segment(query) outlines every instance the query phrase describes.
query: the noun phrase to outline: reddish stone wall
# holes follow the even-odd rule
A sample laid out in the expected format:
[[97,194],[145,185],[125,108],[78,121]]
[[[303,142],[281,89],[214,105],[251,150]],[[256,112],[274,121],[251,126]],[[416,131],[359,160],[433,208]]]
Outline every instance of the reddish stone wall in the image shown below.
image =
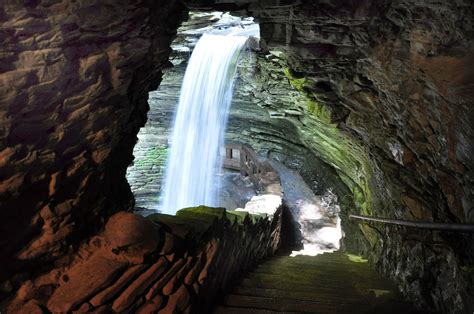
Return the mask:
[[75,310],[80,312],[91,311],[103,313],[118,312],[149,313],[160,310],[164,313],[188,312],[205,313],[214,303],[216,295],[224,293],[243,271],[255,265],[265,257],[273,254],[278,247],[280,239],[281,209],[277,208],[273,215],[262,215],[202,207],[180,210],[176,216],[153,214],[148,220],[140,216],[124,212],[117,213],[108,221],[103,232],[94,237],[81,247],[70,266],[56,269],[46,274],[25,282],[6,307],[7,313],[41,313],[41,307],[54,313]]

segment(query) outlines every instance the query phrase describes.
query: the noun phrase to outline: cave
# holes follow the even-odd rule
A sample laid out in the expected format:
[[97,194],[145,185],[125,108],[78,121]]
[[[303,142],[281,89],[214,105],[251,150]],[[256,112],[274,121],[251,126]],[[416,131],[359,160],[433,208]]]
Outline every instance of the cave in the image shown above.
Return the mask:
[[[311,0],[56,1],[8,1],[0,5],[0,104],[0,313],[124,312],[129,313],[261,313],[288,312],[321,313],[472,313],[474,309],[474,109],[474,4],[467,0],[449,2],[404,0],[374,1]],[[225,132],[227,171],[218,175],[233,183],[220,192],[225,201],[217,206],[197,206],[181,209],[174,215],[163,214],[158,207],[173,117],[186,68],[196,43],[208,29],[244,28],[250,21],[259,25],[259,41],[243,49],[237,65],[230,110]],[[314,201],[307,204],[294,196],[305,193]],[[244,193],[243,186],[255,188],[256,195]],[[318,243],[319,255],[307,253]],[[324,234],[333,240],[319,245]]]

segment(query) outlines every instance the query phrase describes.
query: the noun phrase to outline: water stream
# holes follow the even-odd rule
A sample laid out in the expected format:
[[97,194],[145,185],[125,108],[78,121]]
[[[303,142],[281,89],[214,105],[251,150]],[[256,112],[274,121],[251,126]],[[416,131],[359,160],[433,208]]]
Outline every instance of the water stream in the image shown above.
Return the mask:
[[174,122],[171,144],[159,209],[166,214],[174,214],[179,209],[197,205],[218,206],[217,176],[216,172],[222,167],[218,152],[224,143],[224,134],[230,105],[232,100],[233,84],[238,59],[239,55],[249,36],[231,36],[204,34],[198,41],[189,61],[181,90],[179,102]]

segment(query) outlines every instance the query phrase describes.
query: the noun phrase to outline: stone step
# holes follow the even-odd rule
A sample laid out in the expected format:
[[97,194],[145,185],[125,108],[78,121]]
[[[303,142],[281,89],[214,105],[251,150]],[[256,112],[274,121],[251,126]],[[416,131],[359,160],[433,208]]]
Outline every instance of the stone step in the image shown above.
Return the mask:
[[256,280],[263,282],[282,282],[286,284],[299,283],[302,285],[320,285],[331,286],[335,285],[340,286],[349,286],[356,285],[359,287],[376,287],[379,289],[396,289],[393,285],[389,283],[375,274],[371,274],[367,272],[363,273],[348,270],[342,273],[336,271],[330,272],[326,270],[316,269],[305,269],[299,272],[291,270],[269,272],[265,270],[249,273],[245,279]]
[[[333,265],[353,265],[354,263],[361,264],[360,267],[366,267],[370,269],[365,260],[360,259],[357,257],[352,257],[352,255],[341,254],[337,253],[325,253],[312,258],[308,256],[297,256],[293,257],[283,256],[278,256],[269,260],[267,263],[271,265],[275,264],[279,265],[308,266]],[[326,256],[330,254],[337,254],[337,256],[332,257]]]
[[347,282],[319,282],[315,281],[310,283],[306,282],[288,281],[280,278],[273,281],[244,278],[240,284],[241,287],[248,287],[266,289],[276,289],[295,291],[303,291],[312,290],[319,294],[328,295],[340,293],[349,296],[371,295],[373,291],[375,291],[388,294],[392,292],[384,287],[369,285],[362,283],[352,285]]
[[283,298],[270,298],[251,296],[240,296],[231,294],[226,297],[223,305],[219,306],[214,313],[308,313],[319,314],[348,313],[362,313],[371,314],[375,313],[394,314],[398,314],[402,313],[409,314],[420,314],[428,312],[415,310],[406,303],[398,299],[389,300],[383,299],[372,301],[365,299],[360,299],[358,303],[348,303],[344,301],[344,295],[334,295],[334,303],[330,304],[326,303],[310,301],[302,301]]
[[282,314],[295,314],[299,312],[293,312],[283,311],[285,312],[278,311],[274,311],[262,309],[250,308],[239,307],[221,306],[217,306],[213,312],[213,314],[277,314],[275,313]]
[[359,268],[353,266],[353,264],[344,262],[323,262],[325,261],[314,263],[299,263],[295,262],[295,263],[283,261],[279,262],[272,261],[265,264],[264,266],[262,265],[257,268],[258,269],[265,267],[278,270],[293,269],[309,268],[322,269],[327,270],[325,271],[330,272],[346,267],[372,273],[374,271],[370,269],[368,265],[367,267],[362,266]]
[[282,256],[276,256],[266,261],[244,277],[241,282],[221,303],[214,313],[360,313],[422,313],[416,311],[404,300],[394,284],[378,275],[369,265],[367,261],[359,257],[338,252],[314,256],[298,256],[294,257]]
[[338,270],[342,267],[347,267],[347,271],[365,273],[369,273],[373,274],[373,270],[368,267],[357,267],[352,264],[344,263],[330,263],[304,264],[280,263],[269,262],[263,265],[260,265],[253,270],[253,272],[264,272],[267,270],[274,272],[283,271],[289,271],[297,269],[304,267],[309,270],[313,270],[314,272],[331,273]]
[[366,260],[359,261],[347,259],[333,260],[325,260],[323,259],[311,261],[303,260],[299,260],[297,255],[296,257],[285,258],[277,257],[273,259],[268,260],[264,265],[268,266],[279,267],[301,267],[301,266],[313,268],[332,266],[335,267],[351,266],[352,268],[372,270]]
[[254,296],[247,296],[231,294],[225,297],[223,304],[227,306],[251,308],[265,310],[276,311],[280,312],[284,311],[288,312],[307,313],[336,313],[339,306],[334,304],[322,304],[317,302],[293,300],[282,298],[270,298]]
[[295,289],[289,290],[284,290],[272,288],[263,288],[253,287],[237,286],[232,292],[233,294],[240,295],[254,296],[272,298],[285,298],[294,300],[307,301],[318,301],[324,303],[338,303],[356,304],[360,303],[361,297],[360,295],[356,295],[352,296],[348,295],[344,295],[344,299],[342,301],[338,296],[335,300],[333,291],[327,292],[321,291],[317,291],[312,289],[306,290],[299,290]]

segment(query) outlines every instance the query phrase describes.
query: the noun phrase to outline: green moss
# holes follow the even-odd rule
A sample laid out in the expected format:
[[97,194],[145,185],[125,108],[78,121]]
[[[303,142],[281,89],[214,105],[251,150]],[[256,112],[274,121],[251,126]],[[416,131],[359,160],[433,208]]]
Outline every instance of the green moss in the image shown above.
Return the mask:
[[393,292],[388,290],[374,289],[369,289],[369,291],[372,291],[375,295],[376,299],[377,298],[392,294]]
[[209,226],[215,224],[218,220],[216,216],[202,213],[186,212],[187,211],[183,212],[178,212],[176,215],[181,218],[189,219],[194,220],[202,222],[200,223],[208,224]]
[[306,106],[308,112],[314,115],[326,123],[331,123],[331,114],[327,107],[320,103],[316,101],[313,97],[306,93],[304,89],[306,82],[306,78],[295,78],[291,73],[290,68],[284,68],[284,73],[290,84],[298,91],[303,92],[302,96],[305,98]]
[[196,206],[198,207],[193,207],[181,209],[182,210],[177,211],[176,216],[182,218],[200,221],[200,222],[209,226],[215,224],[218,220],[225,219],[226,215],[226,211],[225,208],[216,208],[204,206]]
[[371,214],[373,202],[371,189],[369,183],[372,177],[372,170],[370,165],[367,151],[362,146],[357,144],[348,137],[350,136],[339,129],[335,124],[330,123],[329,113],[322,108],[317,114],[312,115],[311,124],[308,134],[305,134],[305,142],[309,147],[313,147],[316,154],[328,164],[333,166],[341,179],[352,192],[355,205],[359,208],[358,212],[365,214]]
[[145,218],[156,223],[173,226],[174,225],[180,225],[185,226],[194,232],[194,233],[201,234],[207,231],[214,223],[216,218],[212,216],[208,217],[204,217],[200,216],[196,217],[189,215],[179,216],[157,213],[148,216]]
[[349,188],[352,192],[355,205],[359,208],[358,212],[365,214],[371,214],[373,203],[370,181],[372,177],[372,169],[369,162],[368,152],[361,145],[356,142],[346,133],[338,128],[336,124],[331,123],[331,115],[324,105],[320,104],[313,100],[308,95],[304,95],[306,103],[311,110],[311,117],[308,134],[305,134],[305,141],[309,147],[313,147],[315,152],[327,163],[333,166],[341,179]]
[[[379,210],[383,210],[382,201],[383,196],[379,191],[380,183],[375,175],[377,168],[377,163],[369,157],[369,152],[358,136],[338,127],[331,119],[334,109],[324,102],[324,98],[319,96],[312,88],[313,82],[307,78],[295,75],[295,71],[289,68],[289,60],[284,54],[279,60],[264,58],[258,58],[258,69],[256,81],[263,90],[267,90],[271,94],[276,87],[278,94],[286,92],[285,96],[280,102],[275,96],[273,104],[269,104],[269,110],[304,108],[305,115],[296,119],[288,119],[289,123],[295,124],[295,136],[301,141],[303,146],[308,148],[322,161],[333,168],[341,180],[351,192],[348,198],[344,198],[343,210],[344,214],[348,212],[370,215]],[[364,234],[373,246],[379,236],[372,230],[363,230]],[[306,71],[299,67],[298,71]]]
[[351,262],[358,263],[367,263],[368,261],[368,260],[363,258],[363,257],[355,255],[350,254],[346,254],[346,255]]
[[325,107],[327,106],[322,105],[316,101],[305,95],[307,99],[306,101],[307,105],[307,110],[312,114],[316,116],[324,122],[330,124],[331,122],[331,115],[330,111]]
[[156,165],[161,166],[159,167],[164,168],[165,166],[166,161],[168,153],[168,148],[164,146],[157,146],[147,150],[142,158],[135,160],[134,165],[134,166],[139,168],[144,167]]
[[228,210],[226,213],[228,219],[231,220],[232,223],[236,222],[240,224],[242,224],[249,215],[249,213],[244,211],[242,211]]
[[198,221],[184,218],[173,215],[170,215],[159,213],[149,215],[145,218],[156,223],[172,224],[185,225],[192,225],[196,223]]
[[200,215],[213,216],[219,219],[225,218],[226,214],[226,212],[225,208],[218,208],[203,206],[204,205],[201,206],[185,208],[180,210],[176,213],[177,216],[188,215]]
[[306,80],[305,78],[295,78],[291,73],[289,68],[285,68],[284,71],[285,75],[288,79],[290,83],[295,89],[299,91],[303,91]]

